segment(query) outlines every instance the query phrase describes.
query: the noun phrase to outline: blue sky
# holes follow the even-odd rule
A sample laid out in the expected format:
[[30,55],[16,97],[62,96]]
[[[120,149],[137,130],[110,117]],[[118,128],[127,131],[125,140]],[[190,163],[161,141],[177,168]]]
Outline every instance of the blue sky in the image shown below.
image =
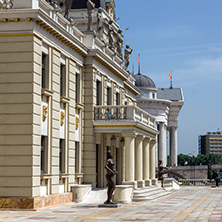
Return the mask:
[[179,116],[178,141],[178,153],[188,154],[189,153],[198,154],[198,136],[210,131],[217,131],[218,127],[222,131],[222,0],[116,0],[116,15],[121,18],[117,22],[124,31],[127,27],[129,30],[123,32],[124,36],[124,45],[129,44],[134,50],[130,58],[130,62],[129,70],[132,71],[132,63],[137,74],[137,60],[139,52],[141,56],[141,73],[150,77],[155,83],[158,88],[166,88],[170,86],[169,74],[172,69],[173,75],[173,88],[182,87],[184,95],[185,102]]

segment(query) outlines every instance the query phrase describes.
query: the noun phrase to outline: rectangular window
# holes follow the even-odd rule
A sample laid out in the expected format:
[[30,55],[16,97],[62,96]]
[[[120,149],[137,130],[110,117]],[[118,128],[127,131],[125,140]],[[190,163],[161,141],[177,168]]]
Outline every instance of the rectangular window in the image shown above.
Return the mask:
[[65,141],[64,139],[60,139],[59,148],[59,172],[62,173],[64,172],[64,161],[65,157],[64,159],[65,155]]
[[46,86],[46,54],[43,53],[42,56],[42,88],[45,88]]
[[75,173],[79,173],[79,142],[75,142]]
[[81,89],[80,84],[80,74],[76,73],[76,91],[75,98],[77,103],[80,103],[80,87]]
[[116,93],[116,105],[120,105],[120,94],[118,93]]
[[41,174],[44,174],[45,172],[45,161],[46,147],[46,137],[45,136],[41,136]]
[[95,104],[99,105],[102,105],[102,89],[101,85],[102,85],[100,81],[97,80],[96,87],[97,99],[97,103]]
[[111,88],[107,87],[107,105],[111,105]]
[[60,64],[60,96],[66,96],[66,68],[64,64]]

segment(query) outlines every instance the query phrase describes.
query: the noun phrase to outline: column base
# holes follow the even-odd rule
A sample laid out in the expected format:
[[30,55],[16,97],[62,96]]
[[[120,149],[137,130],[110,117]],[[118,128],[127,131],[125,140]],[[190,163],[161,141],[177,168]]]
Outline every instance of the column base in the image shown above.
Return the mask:
[[142,188],[145,187],[145,181],[143,180],[138,181],[137,179],[137,186],[138,188]]
[[147,179],[149,180],[145,180],[145,186],[151,186],[152,184],[152,183],[151,179]]
[[133,188],[136,189],[137,189],[137,181],[124,181],[123,180],[122,185],[133,185]]
[[157,185],[157,179],[151,179],[152,183],[152,185]]

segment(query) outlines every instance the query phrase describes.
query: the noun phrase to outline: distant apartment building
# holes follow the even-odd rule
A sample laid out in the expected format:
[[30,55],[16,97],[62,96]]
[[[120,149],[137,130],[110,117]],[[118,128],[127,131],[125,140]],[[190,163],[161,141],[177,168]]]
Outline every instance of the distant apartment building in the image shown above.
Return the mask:
[[205,135],[201,135],[198,137],[199,153],[200,154],[222,154],[222,132],[218,131],[216,132],[209,132]]

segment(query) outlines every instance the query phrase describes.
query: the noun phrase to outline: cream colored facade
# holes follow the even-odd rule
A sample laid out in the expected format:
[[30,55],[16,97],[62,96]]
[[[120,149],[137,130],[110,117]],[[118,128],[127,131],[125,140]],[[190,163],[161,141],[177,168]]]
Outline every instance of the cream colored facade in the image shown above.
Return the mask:
[[[95,31],[83,31],[73,25],[47,2],[43,0],[21,1],[15,1],[13,7],[9,9],[0,9],[0,18],[1,22],[0,31],[0,136],[0,196],[9,198],[24,197],[23,204],[19,208],[26,208],[27,198],[32,198],[33,204],[27,208],[39,208],[48,205],[41,197],[53,198],[53,195],[59,197],[59,201],[50,199],[58,204],[70,201],[70,194],[71,186],[78,184],[90,184],[94,187],[106,187],[104,165],[105,167],[107,149],[111,148],[118,173],[116,180],[117,184],[130,184],[135,188],[150,185],[155,182],[155,147],[157,131],[154,117],[141,109],[137,105],[136,97],[139,93],[139,89],[135,85],[135,80],[131,74],[123,68],[123,61],[120,57],[95,35]],[[103,9],[103,16],[108,20],[113,18]],[[114,32],[120,28],[114,21],[113,26]],[[115,138],[115,144],[111,145],[111,138]],[[105,29],[104,34],[107,38]],[[15,203],[14,208],[18,207]],[[76,12],[72,11],[72,15]]]

